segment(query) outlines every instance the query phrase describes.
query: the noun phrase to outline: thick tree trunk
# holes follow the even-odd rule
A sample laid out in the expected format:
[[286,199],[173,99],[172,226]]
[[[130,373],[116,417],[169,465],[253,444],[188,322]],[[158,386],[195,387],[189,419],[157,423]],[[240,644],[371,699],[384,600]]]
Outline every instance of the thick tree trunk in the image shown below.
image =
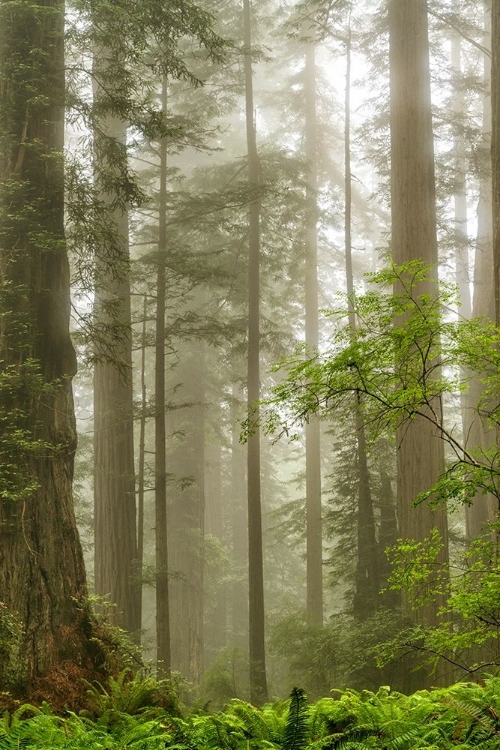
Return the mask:
[[[166,452],[165,340],[166,290],[167,218],[167,143],[164,137],[160,144],[159,226],[158,256],[157,263],[157,298],[155,344],[155,517],[156,585],[156,635],[158,674],[168,674],[171,668],[169,577],[167,532]],[[166,117],[167,109],[167,81],[162,81],[162,113]]]
[[[317,203],[317,134],[316,111],[316,76],[315,47],[313,43],[308,43],[306,49],[305,82],[305,101],[306,107],[305,138],[307,169],[306,207],[305,320],[305,332],[306,344],[314,348],[318,346],[319,333],[317,256],[318,252],[317,223],[318,216]],[[321,447],[319,419],[313,416],[306,425],[305,433],[306,445],[306,558],[307,578],[306,582],[307,618],[310,625],[323,627],[322,518],[321,475]]]
[[[433,138],[430,85],[427,6],[426,0],[389,0],[391,92],[391,186],[392,208],[392,250],[395,263],[401,264],[414,259],[420,259],[435,266],[438,262],[437,251]],[[413,502],[418,494],[432,486],[444,469],[443,444],[428,420],[421,418],[413,420],[398,432],[397,443],[398,505],[401,537],[419,540],[425,539],[436,526],[445,545],[439,561],[446,563],[448,559],[446,510],[442,508],[432,510],[426,503],[414,508]],[[435,624],[440,601],[409,613],[414,621],[424,624]],[[418,292],[437,293],[436,284],[430,283],[424,287],[419,287]]]
[[113,83],[108,72],[112,52],[107,47],[96,44],[94,51],[94,105],[105,113],[99,118],[94,137],[94,177],[100,200],[105,204],[112,231],[96,246],[94,321],[97,330],[96,357],[94,372],[94,487],[95,589],[97,594],[107,597],[115,607],[112,616],[113,623],[139,638],[140,622],[140,589],[137,567],[137,548],[133,416],[132,347],[130,284],[130,266],[128,232],[128,212],[120,187],[127,160],[126,143],[126,123],[105,111],[113,105],[108,92]]
[[[0,595],[3,646],[0,650],[0,681],[2,688],[26,698],[36,686],[37,678],[44,677],[48,695],[56,688],[49,672],[60,667],[59,681],[64,679],[65,662],[72,665],[68,686],[78,670],[96,667],[100,649],[92,639],[94,626],[88,607],[83,559],[72,503],[72,480],[76,439],[71,380],[76,370],[76,360],[69,333],[70,295],[69,270],[64,239],[64,169],[62,156],[64,132],[64,3],[56,0],[24,4],[0,3],[0,235],[0,369],[3,377],[0,386]],[[41,443],[29,447],[34,438]]]
[[[250,0],[243,0],[245,93],[246,105],[246,123],[249,176],[250,185],[256,194],[249,206],[248,324],[248,408],[251,415],[258,419],[258,401],[260,397],[260,220],[261,201],[259,193],[261,180],[254,117]],[[265,652],[263,557],[260,450],[260,429],[258,428],[249,436],[247,457],[248,463],[248,528],[249,550],[249,648],[250,670],[250,695],[252,703],[261,704],[267,700],[267,686]]]

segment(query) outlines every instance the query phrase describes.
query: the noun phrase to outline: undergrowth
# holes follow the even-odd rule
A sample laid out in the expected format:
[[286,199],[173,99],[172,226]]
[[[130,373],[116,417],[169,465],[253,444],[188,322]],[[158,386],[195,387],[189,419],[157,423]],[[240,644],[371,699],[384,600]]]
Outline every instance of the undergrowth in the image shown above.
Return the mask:
[[376,748],[383,750],[467,750],[474,748],[493,750],[500,748],[500,678],[492,677],[483,684],[461,683],[449,688],[415,692],[410,697],[383,687],[376,692],[338,691],[311,704],[302,690],[295,688],[288,700],[266,705],[259,709],[241,700],[231,700],[223,711],[211,714],[196,713],[180,716],[166,682],[157,683],[151,678],[121,676],[107,689],[89,685],[89,697],[93,710],[78,714],[70,712],[58,717],[46,703],[39,707],[27,704],[12,712],[5,712],[0,722],[0,750],[66,748],[76,750],[157,750],[167,748],[174,750],[302,750],[306,748],[321,750],[352,750]]

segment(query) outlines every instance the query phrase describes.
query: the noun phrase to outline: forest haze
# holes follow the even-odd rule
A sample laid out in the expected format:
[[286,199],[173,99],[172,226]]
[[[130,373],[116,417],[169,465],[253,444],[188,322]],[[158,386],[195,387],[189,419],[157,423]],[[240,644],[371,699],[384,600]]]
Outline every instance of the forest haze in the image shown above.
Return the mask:
[[[498,742],[498,714],[492,713],[500,658],[500,397],[500,0],[53,0],[0,0],[0,704],[43,701],[108,717],[153,704],[177,717],[178,701],[218,708],[235,698],[214,739],[212,729],[172,717],[170,742],[178,747],[233,746],[257,727],[251,741],[294,750],[320,742],[362,742],[359,732],[402,749],[418,732],[420,708],[438,735],[452,710],[466,741]],[[411,727],[387,728],[390,701],[396,714],[413,717]],[[423,709],[411,692],[437,687]],[[469,685],[476,709],[463,710],[463,680]],[[56,731],[43,713],[35,716],[41,733]],[[322,697],[346,688],[335,706]],[[290,702],[253,710],[291,694]],[[376,718],[363,706],[367,690]],[[75,714],[70,734],[83,731]]]

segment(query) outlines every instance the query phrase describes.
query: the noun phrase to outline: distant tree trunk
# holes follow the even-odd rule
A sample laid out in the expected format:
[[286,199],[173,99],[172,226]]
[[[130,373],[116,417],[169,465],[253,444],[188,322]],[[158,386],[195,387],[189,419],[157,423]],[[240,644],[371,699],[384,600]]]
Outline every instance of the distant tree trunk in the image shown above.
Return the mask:
[[[260,214],[261,207],[260,190],[261,181],[254,116],[251,24],[250,0],[243,0],[245,97],[246,101],[246,125],[248,156],[249,182],[255,194],[249,206],[248,337],[248,412],[258,418],[258,401],[260,397]],[[256,429],[248,440],[248,528],[249,550],[249,648],[250,670],[250,695],[252,703],[261,704],[267,700],[267,686],[265,652],[263,557],[260,451],[260,430]]]
[[204,364],[203,343],[199,341],[177,343],[179,364],[175,371],[176,387],[174,399],[177,407],[171,413],[170,421],[172,437],[168,441],[168,455],[172,473],[169,508],[169,545],[171,640],[172,668],[180,673],[193,684],[199,684],[202,678],[204,641],[203,619],[204,547],[204,394]]
[[[380,522],[378,542],[379,546],[379,565],[380,585],[385,589],[391,572],[391,567],[385,551],[397,543],[398,535],[398,526],[396,512],[396,499],[395,499],[390,475],[382,466],[380,469]],[[398,592],[390,590],[385,590],[382,597],[381,603],[384,608],[393,608],[399,605],[400,601],[400,597]],[[378,444],[382,447],[382,443]]]
[[[221,547],[225,547],[222,475],[222,446],[218,435],[211,435],[205,447],[205,533],[217,540]],[[206,632],[207,649],[213,657],[228,644],[228,612],[227,581],[216,581],[215,600],[210,602],[205,599],[209,613],[206,618],[207,624]],[[210,434],[206,425],[206,434]]]
[[[315,43],[307,43],[306,48],[305,81],[305,102],[306,106],[305,139],[307,170],[306,199],[306,246],[305,299],[305,332],[306,344],[314,348],[318,347],[319,325],[318,317],[317,228],[318,213],[317,206],[317,191],[318,187],[317,166],[316,82]],[[310,625],[323,627],[322,518],[320,421],[314,415],[306,425],[305,433],[306,445],[306,518],[307,618]]]
[[[392,252],[395,263],[400,264],[418,258],[435,266],[438,262],[437,251],[433,138],[430,85],[427,4],[426,0],[389,0],[391,95],[391,186],[392,208]],[[427,503],[414,507],[413,502],[418,494],[432,486],[444,469],[444,456],[443,445],[429,421],[420,418],[404,425],[397,434],[397,490],[401,537],[419,540],[426,538],[434,527],[438,528],[445,546],[439,559],[444,564],[448,561],[446,509],[432,510]],[[414,621],[424,624],[436,624],[438,609],[442,602],[438,601],[413,612],[406,611]],[[418,292],[435,294],[437,290],[435,283],[419,286]]]
[[[157,301],[155,347],[155,528],[156,558],[156,629],[158,673],[167,675],[171,668],[170,617],[169,608],[169,582],[167,524],[166,465],[166,438],[165,349],[166,279],[167,229],[167,144],[165,137],[160,142],[159,226],[158,254],[157,265]],[[167,110],[167,83],[165,78],[162,82],[162,113],[166,118]]]
[[[94,625],[88,606],[83,557],[72,504],[72,483],[76,436],[71,381],[76,371],[76,359],[69,333],[70,299],[70,277],[64,237],[64,168],[62,155],[64,143],[64,3],[57,0],[27,3],[0,2],[0,237],[0,408],[0,592],[3,647],[0,651],[0,684],[26,701],[37,687],[50,696],[57,681],[74,680],[75,670],[94,669],[101,655],[97,642],[92,640]],[[10,615],[19,625],[18,635],[4,636]],[[34,437],[46,444],[30,451],[25,445]],[[65,678],[65,662],[72,666],[71,678]],[[37,363],[40,375],[35,377],[32,361]],[[26,436],[20,445],[18,429]]]
[[144,522],[145,500],[145,472],[147,409],[146,361],[146,341],[147,327],[146,323],[147,313],[147,296],[144,294],[143,307],[143,316],[141,342],[141,364],[140,371],[141,393],[139,448],[137,480],[138,506],[137,532],[138,536],[138,550],[137,554],[138,558],[138,574],[140,589],[140,618],[142,627],[142,583],[144,560]]
[[491,41],[492,57],[491,99],[492,107],[492,142],[491,146],[492,162],[492,188],[493,200],[492,204],[493,218],[493,248],[494,270],[496,323],[500,325],[500,0],[492,0],[492,37]]
[[454,239],[455,251],[456,282],[459,292],[460,314],[469,320],[471,313],[470,276],[468,251],[467,210],[467,159],[465,138],[460,131],[465,113],[465,99],[463,85],[461,78],[461,44],[460,35],[453,33],[451,41],[451,57],[452,67],[456,78],[453,105],[454,114],[457,120],[457,134],[455,138],[454,147],[455,156],[454,163],[454,201],[455,235]]
[[130,273],[127,208],[119,187],[127,161],[126,140],[126,124],[108,111],[112,104],[108,91],[112,84],[109,80],[109,58],[114,54],[105,46],[96,45],[94,52],[94,104],[106,113],[97,119],[98,124],[94,134],[94,177],[100,200],[105,204],[112,229],[98,244],[95,253],[95,278],[94,323],[97,329],[96,360],[94,371],[94,483],[95,589],[97,594],[107,597],[117,607],[112,614],[112,622],[138,637],[140,627],[140,587],[137,576],[137,555],[134,447]]
[[[358,485],[357,526],[357,562],[355,578],[355,592],[353,604],[354,616],[358,619],[364,619],[376,611],[380,588],[378,550],[367,457],[365,426],[358,401],[356,408],[355,423],[357,447]],[[346,50],[345,129],[345,255],[347,292],[349,297],[349,328],[354,332],[357,327],[353,304],[354,300],[354,281],[352,261],[352,184],[350,131],[351,125],[350,98],[351,76],[351,34],[349,29]]]
[[[477,210],[477,236],[474,266],[473,318],[483,316],[495,320],[495,303],[493,247],[492,200],[491,150],[491,133],[492,129],[491,110],[491,59],[486,53],[483,58],[484,70],[483,122],[481,145],[479,149],[479,198]],[[476,410],[483,394],[483,387],[478,377],[470,381],[469,390],[467,394],[467,415],[465,435],[466,443],[471,449],[480,446],[487,448],[495,443],[496,437],[495,433],[478,414]],[[494,521],[497,510],[497,502],[493,496],[478,493],[472,505],[466,507],[466,530],[468,540],[476,539],[486,531],[488,521]],[[484,6],[485,28],[483,46],[491,51],[491,9],[488,1]]]
[[248,584],[248,526],[247,521],[248,511],[245,500],[246,478],[246,470],[244,449],[240,442],[240,425],[242,417],[240,400],[241,394],[238,385],[233,385],[231,404],[231,498],[232,561],[234,568],[234,580],[231,593],[231,616],[232,639],[235,644],[242,647],[248,645],[249,607]]

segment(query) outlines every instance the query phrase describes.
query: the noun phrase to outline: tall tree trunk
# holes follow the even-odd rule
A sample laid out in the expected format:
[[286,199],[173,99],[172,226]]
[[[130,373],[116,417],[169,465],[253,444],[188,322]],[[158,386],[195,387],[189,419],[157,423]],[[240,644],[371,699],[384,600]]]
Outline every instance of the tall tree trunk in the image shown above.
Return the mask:
[[456,79],[455,84],[456,88],[453,99],[453,110],[457,121],[456,125],[458,130],[454,142],[454,223],[455,235],[454,239],[455,253],[456,282],[459,292],[460,314],[469,320],[471,313],[470,276],[468,251],[467,210],[467,164],[465,139],[460,130],[463,119],[466,114],[461,65],[461,44],[460,35],[453,33],[451,41],[451,57],[452,67]]
[[[3,377],[0,386],[0,594],[2,627],[13,625],[7,648],[0,649],[0,681],[3,689],[26,698],[37,679],[45,676],[46,691],[55,690],[55,680],[64,681],[65,661],[73,666],[72,680],[76,670],[95,666],[101,651],[93,637],[93,624],[88,605],[83,558],[72,503],[72,482],[76,437],[71,382],[77,364],[69,333],[70,281],[64,234],[64,168],[62,156],[64,141],[64,3],[57,0],[27,3],[0,2],[0,235],[0,369]],[[29,448],[30,441],[41,441]]]
[[[486,53],[483,57],[484,71],[483,121],[480,150],[479,197],[477,212],[477,234],[474,269],[473,317],[487,317],[495,321],[495,304],[493,246],[491,148],[492,119],[491,114],[491,58]],[[476,411],[484,390],[479,378],[475,377],[471,380],[467,397],[467,418],[465,434],[466,444],[473,449],[479,446],[487,448],[495,444],[496,434],[479,415]],[[478,493],[472,505],[466,507],[466,531],[469,540],[476,539],[487,530],[487,523],[494,520],[498,508],[494,496]],[[490,3],[486,2],[484,8],[485,26],[483,44],[486,50],[491,50],[491,10]]]
[[96,360],[94,371],[94,481],[95,589],[97,594],[108,597],[116,607],[112,615],[113,623],[138,637],[140,626],[140,587],[137,574],[137,555],[133,411],[132,352],[128,215],[124,197],[120,192],[120,185],[127,165],[126,124],[108,111],[112,106],[109,90],[113,84],[109,79],[110,58],[114,53],[105,46],[96,44],[94,51],[94,105],[105,114],[97,118],[97,127],[94,134],[94,178],[100,199],[106,207],[107,215],[112,231],[97,245],[95,253],[95,284],[94,323],[97,329]]
[[[159,223],[158,257],[157,262],[157,300],[155,346],[155,527],[156,563],[156,632],[158,673],[167,675],[171,668],[168,547],[167,538],[166,452],[165,348],[166,282],[167,226],[167,145],[166,138],[162,138],[160,145]],[[164,78],[162,82],[162,114],[166,118],[167,110],[167,82]]]
[[[218,435],[211,435],[205,447],[205,534],[214,538],[222,548],[225,548],[222,475],[222,446]],[[214,600],[209,602],[205,596],[208,612],[206,617],[207,625],[207,650],[213,659],[221,649],[225,648],[228,642],[228,616],[227,583],[224,578],[217,581]],[[205,434],[210,435],[207,425]],[[222,416],[218,408],[218,413]]]
[[173,475],[171,482],[169,509],[169,549],[172,668],[180,673],[192,683],[199,684],[203,674],[203,639],[204,507],[204,374],[204,362],[203,343],[199,341],[178,343],[177,350],[179,364],[175,371],[176,384],[175,397],[177,407],[171,412],[170,423],[173,437],[168,440],[168,455]]
[[[435,266],[438,262],[437,252],[434,159],[429,62],[427,0],[389,0],[391,95],[391,168],[392,250],[395,263],[401,264],[414,259],[420,259]],[[436,526],[445,545],[439,560],[444,564],[448,562],[446,509],[432,510],[427,503],[414,507],[413,502],[417,495],[433,485],[444,469],[444,457],[443,444],[428,420],[422,418],[413,420],[397,433],[397,449],[398,502],[401,537],[424,540]],[[424,624],[435,624],[441,601],[412,612],[407,611],[414,621]],[[434,282],[419,286],[418,292],[434,294],[438,291]]]
[[[305,102],[306,106],[305,139],[307,170],[306,199],[306,212],[305,317],[305,332],[306,344],[317,349],[319,335],[317,253],[318,255],[317,221],[318,217],[317,202],[318,179],[317,172],[316,76],[315,47],[314,43],[308,43],[306,47],[305,82]],[[307,619],[310,625],[322,627],[323,621],[322,521],[320,421],[314,415],[306,425],[305,433],[306,447],[306,558],[307,578],[306,583]]]
[[[355,579],[355,594],[353,603],[354,615],[357,619],[364,619],[376,611],[380,588],[378,550],[367,457],[366,434],[359,400],[356,406],[355,424],[357,447],[358,483],[357,528],[357,563]],[[356,320],[354,310],[354,281],[352,259],[352,188],[350,131],[351,127],[350,97],[351,79],[351,33],[349,28],[346,49],[345,129],[345,249],[346,283],[349,300],[349,323],[352,333],[356,328]]]
[[141,396],[139,438],[139,449],[137,479],[137,485],[138,503],[137,512],[138,516],[137,521],[137,572],[140,589],[139,606],[140,604],[140,621],[142,627],[142,585],[144,558],[144,523],[145,501],[145,473],[147,409],[146,361],[147,327],[146,323],[147,313],[147,295],[144,295],[143,306],[143,316],[141,342],[141,363],[140,370]]
[[[248,577],[248,529],[247,518],[248,512],[245,495],[246,485],[246,470],[244,449],[240,442],[240,425],[242,417],[241,393],[238,385],[233,385],[231,404],[231,522],[232,561],[234,568],[234,580],[231,593],[231,616],[232,639],[235,644],[241,647],[247,646],[249,639],[248,634],[249,614]],[[233,371],[233,382],[237,381]]]
[[[248,411],[257,420],[259,415],[258,402],[260,395],[260,213],[261,209],[260,188],[261,184],[254,115],[250,0],[243,0],[245,97],[246,103],[246,125],[248,156],[249,182],[255,194],[249,208],[248,314]],[[250,695],[252,703],[261,704],[267,700],[267,686],[265,652],[263,557],[260,450],[260,429],[258,428],[249,436],[247,457],[248,463],[248,528],[249,550],[249,648],[250,670]]]
[[492,0],[492,36],[491,40],[492,58],[491,98],[492,110],[492,142],[491,146],[492,164],[492,183],[493,239],[494,278],[495,288],[495,318],[498,326],[500,322],[500,0]]

